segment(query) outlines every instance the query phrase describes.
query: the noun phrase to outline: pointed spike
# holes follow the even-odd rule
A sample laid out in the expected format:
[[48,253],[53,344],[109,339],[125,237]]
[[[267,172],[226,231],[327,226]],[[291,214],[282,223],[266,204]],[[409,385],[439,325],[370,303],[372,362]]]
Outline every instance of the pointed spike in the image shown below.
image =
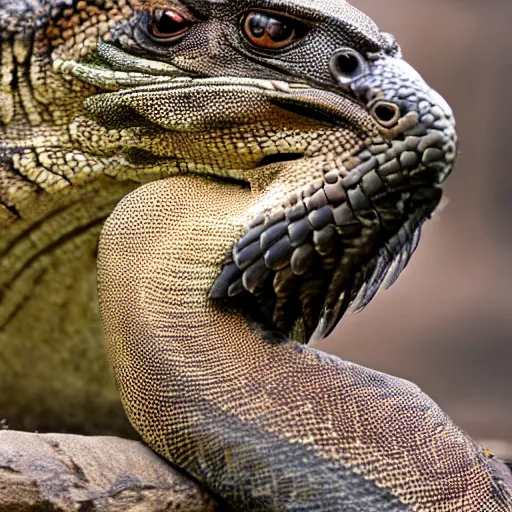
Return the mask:
[[263,259],[259,259],[245,270],[242,277],[242,282],[245,289],[253,294],[258,288],[264,287],[263,286],[271,274],[271,272],[266,266]]
[[392,263],[383,282],[383,288],[388,289],[396,282],[400,273],[402,254],[404,253],[400,252],[395,258]]
[[254,262],[254,261],[263,255],[263,251],[261,250],[259,240],[255,241],[243,249],[239,253],[236,247],[233,256],[236,264],[242,271]]
[[294,248],[289,237],[286,236],[282,238],[267,251],[264,256],[267,267],[274,271],[280,270],[290,264],[290,259],[294,250]]
[[381,288],[382,281],[388,270],[392,260],[388,251],[384,248],[382,249],[377,257],[369,263],[369,267],[374,267],[370,277],[367,280],[361,287],[356,297],[350,305],[349,310],[350,313],[358,312],[365,308],[378,292]]
[[344,257],[342,258],[338,267],[333,276],[325,297],[324,307],[327,309],[334,309],[339,298],[342,293],[346,293],[351,279],[351,269],[353,265],[349,256],[345,253]]
[[308,338],[310,337],[317,326],[319,321],[319,316],[323,305],[321,298],[324,286],[322,280],[314,279],[303,283],[299,294],[299,298],[302,304],[302,315],[305,329]]
[[288,223],[286,220],[284,220],[270,227],[263,232],[260,238],[260,246],[263,252],[267,250],[287,233]]
[[293,253],[291,260],[291,269],[295,275],[299,276],[305,274],[313,263],[315,258],[315,251],[312,245],[308,244],[304,244],[296,249]]
[[239,279],[230,285],[228,291],[228,295],[230,298],[238,295],[244,292],[245,290],[242,281],[242,279]]
[[237,249],[239,252],[258,239],[265,229],[265,225],[261,224],[253,228],[249,228],[245,235],[241,238],[237,245]]
[[324,321],[324,327],[323,338],[329,336],[336,327],[346,310],[348,305],[346,301],[347,296],[346,292],[342,292],[338,298],[335,307],[331,310],[326,310]]
[[225,265],[222,270],[221,273],[215,282],[210,294],[211,299],[216,299],[225,298],[228,294],[228,290],[233,281],[239,278],[241,274],[240,270],[235,263],[232,262]]

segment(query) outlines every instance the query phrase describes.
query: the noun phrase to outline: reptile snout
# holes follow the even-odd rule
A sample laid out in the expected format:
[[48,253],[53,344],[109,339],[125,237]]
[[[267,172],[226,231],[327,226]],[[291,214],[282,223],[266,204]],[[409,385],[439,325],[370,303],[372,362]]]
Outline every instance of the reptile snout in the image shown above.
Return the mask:
[[378,55],[365,57],[352,49],[340,49],[333,54],[330,61],[331,72],[337,84],[345,93],[353,96],[362,103],[378,125],[383,140],[371,143],[362,154],[356,156],[366,162],[365,169],[373,168],[385,182],[387,176],[405,175],[414,182],[433,183],[442,183],[452,171],[456,155],[457,140],[453,113],[446,101],[435,91],[429,87],[420,75],[401,58]]
[[456,154],[455,121],[451,110],[442,97],[430,88],[418,73],[398,56],[383,53],[363,55],[352,48],[340,48],[329,59],[330,69],[340,95],[366,110],[365,121],[376,124],[357,147],[348,148],[340,159],[327,157],[330,138],[325,142],[326,152],[303,160],[303,165],[314,165],[315,158],[323,162],[323,177],[290,194],[272,210],[254,215],[243,236],[233,247],[232,260],[225,265],[210,295],[214,299],[251,294],[259,304],[264,318],[257,320],[274,330],[289,332],[297,318],[302,318],[306,340],[320,340],[329,334],[347,309],[356,310],[364,308],[380,289],[390,287],[406,266],[418,243],[423,223],[429,218],[439,203],[442,193],[440,185],[452,171]]

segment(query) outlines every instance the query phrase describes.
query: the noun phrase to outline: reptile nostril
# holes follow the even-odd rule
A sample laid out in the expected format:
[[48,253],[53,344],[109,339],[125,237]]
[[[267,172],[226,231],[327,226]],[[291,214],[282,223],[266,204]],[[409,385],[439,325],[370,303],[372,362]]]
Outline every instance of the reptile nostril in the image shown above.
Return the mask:
[[348,48],[344,48],[335,52],[330,61],[330,71],[338,83],[342,86],[347,86],[355,80],[366,74],[369,70],[369,66],[363,57],[357,52]]
[[371,107],[370,112],[377,121],[380,124],[384,127],[389,128],[393,126],[397,123],[401,116],[400,110],[399,106],[395,104],[390,102],[378,101]]

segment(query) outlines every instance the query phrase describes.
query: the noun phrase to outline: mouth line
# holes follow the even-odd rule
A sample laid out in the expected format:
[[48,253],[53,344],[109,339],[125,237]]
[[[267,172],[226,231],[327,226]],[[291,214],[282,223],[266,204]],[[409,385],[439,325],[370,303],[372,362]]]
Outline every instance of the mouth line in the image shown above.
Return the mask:
[[[312,128],[324,129],[341,128],[352,132],[360,138],[373,123],[368,113],[361,105],[342,95],[293,82],[239,77],[212,77],[202,78],[185,76],[161,77],[165,80],[155,82],[155,76],[149,76],[151,82],[128,87],[112,87],[113,81],[104,79],[103,70],[97,75],[97,67],[91,75],[88,64],[67,62],[55,64],[62,72],[101,89],[85,99],[84,106],[90,116],[107,130],[142,127],[158,127],[171,132],[215,131],[233,126],[240,126],[271,122],[279,130],[280,123],[292,130],[295,123],[303,123],[304,118]],[[209,107],[214,100],[224,107],[216,110]],[[249,98],[254,106],[250,109],[246,106]]]

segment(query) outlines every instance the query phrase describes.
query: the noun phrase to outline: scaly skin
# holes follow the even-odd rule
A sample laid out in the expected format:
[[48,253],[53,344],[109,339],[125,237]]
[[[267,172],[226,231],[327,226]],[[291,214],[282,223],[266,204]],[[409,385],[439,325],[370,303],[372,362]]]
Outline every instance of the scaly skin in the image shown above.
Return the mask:
[[[130,421],[156,450],[178,463],[242,510],[511,510],[511,496],[494,460],[459,430],[415,387],[284,341],[291,330],[303,340],[325,337],[348,307],[362,308],[382,285],[393,283],[416,246],[421,225],[440,201],[439,185],[451,171],[455,150],[454,122],[449,108],[400,57],[399,47],[366,17],[342,1],[229,2],[138,0],[0,0],[1,65],[0,100],[0,258],[2,373],[0,409],[14,427],[128,433],[104,359],[94,286],[95,248],[102,223],[120,198],[142,183],[174,175],[173,181],[159,183],[131,194],[110,223],[102,244],[102,301],[110,354]],[[281,52],[258,50],[241,34],[241,18],[248,9],[270,9],[306,22],[309,34]],[[165,7],[190,20],[189,30],[174,42],[150,37],[152,12]],[[348,79],[337,55],[344,48],[356,53],[359,70]],[[173,274],[191,279],[186,287],[175,285]],[[223,178],[219,184],[183,174]],[[146,242],[151,229],[160,235]]]
[[[195,177],[176,177],[143,186],[123,200],[106,223],[100,240],[99,273],[101,306],[112,363],[117,374],[122,399],[131,421],[149,445],[225,499],[235,510],[248,511],[447,512],[510,511],[512,506],[512,478],[503,481],[506,469],[457,427],[437,405],[415,385],[285,340],[274,343],[241,313],[220,308],[206,297],[225,257],[225,247],[240,231],[250,210],[263,202],[267,194],[254,195],[248,190]],[[266,193],[276,193],[272,184]]]

